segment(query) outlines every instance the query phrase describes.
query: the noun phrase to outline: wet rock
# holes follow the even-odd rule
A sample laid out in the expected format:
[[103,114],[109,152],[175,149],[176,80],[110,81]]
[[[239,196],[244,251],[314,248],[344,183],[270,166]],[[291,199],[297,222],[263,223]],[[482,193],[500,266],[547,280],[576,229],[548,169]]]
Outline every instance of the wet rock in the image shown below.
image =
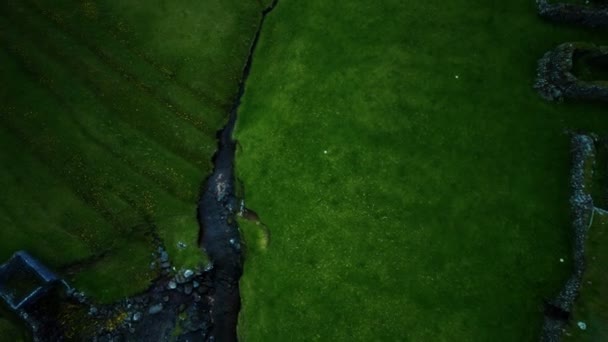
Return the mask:
[[186,284],[184,287],[184,292],[186,295],[190,295],[192,293],[193,289],[193,288],[192,284]]
[[200,283],[199,282],[195,280],[194,282],[193,280],[192,286],[193,284],[193,288],[195,288],[195,289],[199,287],[200,285]]
[[168,253],[166,251],[162,251],[161,253],[160,260],[162,262],[167,262],[169,259]]
[[154,305],[149,308],[148,313],[152,315],[161,312],[163,308],[163,304],[159,303]]
[[175,290],[177,287],[177,283],[175,281],[171,280],[170,282],[169,280],[169,284],[168,282],[167,288],[171,290]]
[[140,321],[141,317],[142,319],[142,314],[139,312],[137,312],[133,314],[132,319],[135,322]]
[[185,279],[184,275],[178,273],[175,277],[175,281],[179,284],[182,284],[186,282],[186,277]]
[[192,270],[188,269],[184,271],[184,277],[189,278],[193,276],[194,274],[194,272]]

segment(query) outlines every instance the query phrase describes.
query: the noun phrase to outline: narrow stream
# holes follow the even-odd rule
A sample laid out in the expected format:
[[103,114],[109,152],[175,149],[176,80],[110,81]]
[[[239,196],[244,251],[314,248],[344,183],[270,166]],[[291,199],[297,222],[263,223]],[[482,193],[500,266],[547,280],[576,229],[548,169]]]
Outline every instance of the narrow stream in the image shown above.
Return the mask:
[[232,139],[232,135],[242,97],[244,93],[247,79],[250,73],[253,57],[266,17],[277,5],[278,0],[274,0],[271,5],[264,9],[244,67],[237,94],[227,123],[223,129],[218,132],[218,149],[213,158],[214,170],[205,183],[198,205],[198,217],[200,228],[199,245],[203,248],[213,264],[213,268],[211,272],[214,291],[211,295],[211,317],[213,324],[210,337],[210,341],[237,341],[236,329],[240,307],[239,280],[243,271],[243,256],[239,231],[236,221],[238,206],[235,190],[234,160],[236,147],[236,142]]

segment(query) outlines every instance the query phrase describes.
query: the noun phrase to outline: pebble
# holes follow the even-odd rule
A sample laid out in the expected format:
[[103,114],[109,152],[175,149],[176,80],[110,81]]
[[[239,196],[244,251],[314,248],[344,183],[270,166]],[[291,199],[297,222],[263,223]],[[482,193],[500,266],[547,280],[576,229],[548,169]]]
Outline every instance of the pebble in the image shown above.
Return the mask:
[[194,275],[194,272],[192,270],[188,269],[184,271],[184,276],[187,278],[189,278]]
[[578,327],[582,330],[586,330],[587,326],[585,322],[579,321],[577,324]]
[[163,306],[160,302],[159,304],[154,305],[149,308],[148,313],[152,315],[161,312],[163,308]]
[[173,280],[168,283],[168,288],[172,290],[176,289],[177,285],[175,281],[173,281]]
[[167,262],[169,259],[168,253],[165,251],[163,251],[160,258],[161,262]]
[[191,284],[186,284],[184,288],[184,292],[186,295],[190,295],[192,293],[193,287]]
[[193,288],[197,288],[201,285],[200,284],[198,281],[193,281]]
[[132,319],[132,320],[136,322],[140,320],[142,316],[143,315],[139,312],[137,312],[133,314]]

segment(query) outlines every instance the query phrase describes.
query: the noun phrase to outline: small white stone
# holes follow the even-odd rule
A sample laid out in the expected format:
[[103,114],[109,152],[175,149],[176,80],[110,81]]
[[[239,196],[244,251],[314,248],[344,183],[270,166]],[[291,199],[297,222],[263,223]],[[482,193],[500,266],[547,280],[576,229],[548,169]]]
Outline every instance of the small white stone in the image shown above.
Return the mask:
[[577,324],[580,329],[582,330],[586,330],[587,326],[585,322],[579,321]]
[[563,260],[565,259],[561,258],[558,260],[562,263],[565,261]]

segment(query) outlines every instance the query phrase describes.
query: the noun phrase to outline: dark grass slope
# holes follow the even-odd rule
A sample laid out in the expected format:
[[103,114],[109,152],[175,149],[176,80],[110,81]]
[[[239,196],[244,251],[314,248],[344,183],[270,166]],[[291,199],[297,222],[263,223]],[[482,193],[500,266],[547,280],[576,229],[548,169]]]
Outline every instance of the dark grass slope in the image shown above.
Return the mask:
[[[68,277],[73,284],[98,300],[111,301],[145,289],[157,273],[148,266],[153,260],[153,236],[159,235],[178,267],[193,267],[205,260],[197,245],[196,203],[201,183],[211,169],[210,159],[216,147],[215,131],[223,125],[237,90],[238,81],[263,6],[255,1],[75,1],[11,0],[0,3],[0,166],[0,223],[0,260],[6,259],[16,250],[25,249]],[[178,248],[179,241],[187,247]]]

